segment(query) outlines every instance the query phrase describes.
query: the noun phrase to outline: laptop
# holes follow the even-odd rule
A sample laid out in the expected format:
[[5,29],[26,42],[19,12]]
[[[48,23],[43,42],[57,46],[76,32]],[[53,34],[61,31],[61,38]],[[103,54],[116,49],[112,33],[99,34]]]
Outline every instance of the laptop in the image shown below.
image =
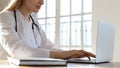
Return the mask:
[[96,58],[95,58],[91,60],[90,60],[86,59],[88,60],[83,60],[79,58],[73,58],[69,60],[68,61],[68,62],[72,62],[85,63],[96,63],[94,64],[99,63],[103,63],[112,61],[113,55],[114,41],[114,37],[115,27],[109,23],[102,21],[98,21],[97,37],[96,54]]

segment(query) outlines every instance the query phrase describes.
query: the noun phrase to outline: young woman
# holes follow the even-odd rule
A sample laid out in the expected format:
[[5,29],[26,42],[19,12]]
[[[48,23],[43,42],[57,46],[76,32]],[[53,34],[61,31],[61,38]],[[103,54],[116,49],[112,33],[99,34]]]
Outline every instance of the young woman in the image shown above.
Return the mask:
[[44,3],[44,1],[42,0],[11,0],[11,2],[5,10],[0,13],[0,51],[0,56],[1,58],[9,56],[18,57],[18,58],[23,57],[42,57],[59,58],[65,59],[72,58],[90,57],[95,57],[95,55],[89,52],[82,50],[77,50],[63,51],[59,49],[55,49],[53,45],[49,39],[48,40],[44,32],[39,25],[37,20],[32,17],[31,14],[32,12],[36,12],[36,14]]

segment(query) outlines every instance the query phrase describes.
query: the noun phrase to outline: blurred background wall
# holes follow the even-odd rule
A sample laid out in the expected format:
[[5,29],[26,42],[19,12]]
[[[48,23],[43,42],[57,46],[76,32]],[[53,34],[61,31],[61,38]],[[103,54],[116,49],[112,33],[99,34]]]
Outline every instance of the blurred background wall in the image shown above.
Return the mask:
[[4,9],[10,1],[11,0],[0,0],[0,11]]

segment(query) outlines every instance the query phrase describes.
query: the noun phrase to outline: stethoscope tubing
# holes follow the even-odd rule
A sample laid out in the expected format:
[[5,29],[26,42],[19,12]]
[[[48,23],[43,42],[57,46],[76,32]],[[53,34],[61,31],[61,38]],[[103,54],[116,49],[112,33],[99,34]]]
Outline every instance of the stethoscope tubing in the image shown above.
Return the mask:
[[[34,22],[34,20],[30,14],[30,17],[32,21],[32,28],[34,36],[35,41],[39,48],[39,45],[37,41],[37,39],[35,35],[34,28],[34,24],[36,26],[36,30],[37,29],[39,34],[41,38],[41,40],[43,40],[40,30],[39,26]],[[18,31],[17,28],[17,20],[16,11],[14,11],[15,24],[15,31],[17,32]]]

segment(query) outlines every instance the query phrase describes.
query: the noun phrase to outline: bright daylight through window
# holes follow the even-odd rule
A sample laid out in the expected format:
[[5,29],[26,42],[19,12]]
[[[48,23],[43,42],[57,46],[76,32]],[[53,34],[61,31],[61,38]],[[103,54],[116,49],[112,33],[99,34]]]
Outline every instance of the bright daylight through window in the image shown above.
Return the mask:
[[39,23],[44,30],[47,35],[47,36],[56,46],[57,47],[58,47],[65,50],[76,49],[84,49],[90,51],[92,50],[92,42],[91,44],[92,40],[92,30],[91,32],[92,28],[92,0],[51,0],[53,1],[49,0],[44,0],[44,4],[41,8],[38,14],[37,15]]

